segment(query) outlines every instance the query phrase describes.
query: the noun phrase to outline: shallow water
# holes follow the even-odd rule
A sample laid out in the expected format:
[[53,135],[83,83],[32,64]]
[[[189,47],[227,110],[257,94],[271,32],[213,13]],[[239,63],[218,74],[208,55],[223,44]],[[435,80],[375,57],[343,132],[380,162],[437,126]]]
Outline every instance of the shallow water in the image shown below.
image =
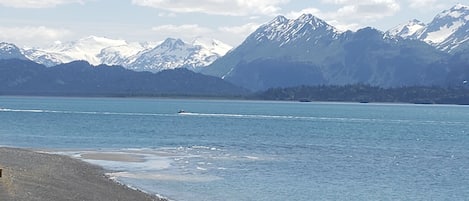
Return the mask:
[[[189,100],[157,99],[4,97],[0,97],[0,145],[9,146],[50,149],[94,163],[115,171],[111,176],[122,182],[151,193],[157,193],[175,200],[377,200],[465,200],[469,194],[469,106],[429,105],[270,102],[256,101]],[[85,156],[104,152],[113,157],[103,158],[95,157],[91,159]],[[135,160],[116,160],[118,154]],[[183,108],[187,113],[177,114]]]

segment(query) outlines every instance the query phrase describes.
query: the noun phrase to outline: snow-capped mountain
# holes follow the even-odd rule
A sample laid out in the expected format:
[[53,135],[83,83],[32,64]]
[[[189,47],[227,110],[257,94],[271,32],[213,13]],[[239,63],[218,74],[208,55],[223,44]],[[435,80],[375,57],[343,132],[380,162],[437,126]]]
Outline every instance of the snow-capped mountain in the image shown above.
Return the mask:
[[66,63],[78,60],[84,60],[94,65],[104,64],[113,65],[119,65],[125,62],[127,58],[136,54],[148,48],[139,43],[130,43],[124,40],[115,40],[103,37],[91,36],[75,41],[63,43],[59,42],[47,48],[36,48],[26,49],[24,52],[26,56],[32,60],[47,66],[56,65],[62,63]]
[[[364,83],[376,86],[392,87],[406,85],[429,85],[440,82],[443,78],[435,77],[426,73],[433,63],[438,61],[448,55],[421,41],[387,37],[382,31],[369,27],[355,31],[340,32],[335,28],[324,21],[309,14],[305,14],[296,19],[290,19],[280,16],[262,26],[253,33],[239,46],[206,68],[201,72],[210,75],[220,77],[237,85],[253,90],[264,90],[269,88],[308,85],[341,85],[359,83]],[[440,66],[434,68],[440,70]]]
[[198,71],[196,70],[200,67],[207,66],[220,57],[226,54],[232,47],[216,40],[210,39],[198,38],[190,43],[183,42],[182,40],[169,38],[162,42],[158,43],[146,42],[147,43],[128,42],[124,40],[116,40],[102,37],[90,36],[76,41],[63,43],[59,42],[47,48],[29,48],[22,51],[25,56],[31,60],[47,66],[52,66],[73,61],[82,60],[86,61],[94,65],[104,64],[111,65],[121,65],[132,70],[143,71],[158,71],[183,67]]
[[446,10],[437,15],[429,24],[425,25],[418,23],[410,23],[403,26],[399,26],[388,31],[388,34],[394,36],[399,36],[404,38],[421,40],[443,51],[450,52],[456,52],[463,49],[469,48],[469,6],[461,4],[458,4],[448,10]]
[[37,63],[42,64],[49,67],[53,66],[73,60],[71,59],[73,58],[68,58],[64,59],[66,56],[59,53],[49,52],[45,50],[29,48],[22,50],[24,55],[30,60],[31,60]]
[[113,65],[121,65],[125,66],[129,63],[132,62],[131,58],[141,52],[147,51],[154,47],[155,46],[149,43],[125,43],[127,44],[116,46],[110,46],[103,49],[96,56],[100,59],[100,63],[102,64]]
[[172,69],[181,67],[185,67],[198,72],[198,68],[207,66],[228,52],[232,47],[216,40],[199,38],[196,39],[190,43],[186,43],[180,39],[169,38],[150,50],[142,52],[132,57],[131,58],[132,62],[124,65],[131,69],[139,71],[160,71],[166,69]]
[[408,22],[409,23],[399,25],[387,31],[386,34],[390,36],[399,36],[405,38],[411,37],[413,35],[418,31],[426,26],[425,23],[421,22],[418,20],[415,19]]
[[309,41],[320,40],[324,38],[333,38],[337,36],[340,32],[332,26],[328,24],[324,21],[310,14],[302,14],[299,18],[295,19],[288,19],[283,16],[279,16],[273,19],[273,20],[257,29],[249,38],[257,40],[259,42],[269,41],[280,42],[279,46],[284,46],[290,43],[294,43],[300,40]]
[[414,36],[416,38],[424,41],[435,46],[439,49],[450,52],[455,49],[459,46],[469,41],[469,6],[458,4],[452,8],[444,11],[436,16],[431,23],[430,23],[424,28],[416,32]]
[[0,42],[0,59],[20,59],[25,60],[27,59],[22,53],[20,48],[13,44],[2,42]]
[[324,55],[321,54],[307,55],[303,53],[307,52],[311,52],[318,48],[326,49],[331,47],[330,44],[337,39],[342,33],[324,21],[310,14],[304,14],[295,19],[288,19],[283,16],[278,16],[269,22],[261,26],[255,31],[249,35],[243,43],[223,57],[214,62],[215,65],[211,65],[202,71],[203,73],[224,78],[231,76],[229,75],[239,62],[249,62],[261,58],[269,58],[282,57],[288,54],[288,59],[301,61],[305,60],[309,60],[317,58],[318,61],[324,59]]

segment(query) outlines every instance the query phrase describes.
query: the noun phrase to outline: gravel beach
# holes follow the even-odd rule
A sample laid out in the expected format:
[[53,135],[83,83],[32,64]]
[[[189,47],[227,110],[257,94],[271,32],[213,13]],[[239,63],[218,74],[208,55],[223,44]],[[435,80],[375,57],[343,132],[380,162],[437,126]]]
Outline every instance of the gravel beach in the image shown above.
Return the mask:
[[73,159],[66,156],[40,153],[22,149],[12,148],[4,148],[0,147],[0,169],[2,169],[2,177],[0,177],[0,200],[3,201],[128,201],[163,201],[161,199],[127,187],[117,183],[104,176],[104,170],[100,167],[86,163],[77,159]]

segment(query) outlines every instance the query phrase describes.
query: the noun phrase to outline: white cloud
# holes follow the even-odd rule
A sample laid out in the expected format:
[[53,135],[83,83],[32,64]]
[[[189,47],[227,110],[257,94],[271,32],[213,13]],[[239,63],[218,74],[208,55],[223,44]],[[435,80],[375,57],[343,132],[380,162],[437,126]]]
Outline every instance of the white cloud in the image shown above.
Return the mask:
[[84,4],[84,0],[0,0],[0,4],[1,6],[17,8],[41,8],[54,7],[58,5],[65,4],[75,3]]
[[306,8],[299,11],[293,11],[287,14],[286,13],[286,17],[291,19],[295,19],[299,17],[304,14],[313,14],[314,16],[321,17],[321,11],[319,9],[315,8]]
[[157,16],[162,17],[176,17],[177,15],[176,14],[171,12],[171,13],[162,12],[157,14],[159,15]]
[[393,16],[400,11],[400,6],[397,0],[325,0],[321,0],[321,3],[332,5],[334,8],[326,11],[315,8],[306,8],[299,11],[293,11],[285,15],[290,18],[296,18],[305,13],[312,14],[324,20],[338,29],[343,31],[348,30],[356,30],[364,25],[365,25],[385,17]]
[[238,26],[233,26],[227,27],[229,26],[222,27],[218,27],[219,31],[224,32],[230,34],[246,36],[255,31],[260,25],[261,24],[253,23],[249,23],[244,25]]
[[259,14],[268,15],[273,15],[281,10],[280,6],[289,2],[289,0],[219,0],[197,0],[199,1],[191,0],[132,0],[133,4],[141,6],[146,6],[166,10],[173,12],[188,13],[201,13],[221,15],[238,16],[243,16]]
[[327,22],[330,24],[340,31],[344,31],[351,30],[355,31],[363,27],[359,24],[355,23],[345,23],[340,21],[332,20]]
[[450,4],[444,4],[448,2],[443,2],[435,0],[408,0],[408,4],[410,8],[416,9],[422,11],[427,11],[432,12],[435,10],[441,10],[449,8],[452,5]]
[[50,28],[42,26],[27,26],[23,27],[0,27],[0,41],[11,42],[20,45],[24,45],[26,44],[30,46],[33,45],[39,45],[50,44],[51,41],[61,40],[66,37],[72,34],[69,30],[63,29],[58,29]]
[[427,7],[433,5],[438,1],[434,0],[410,0],[408,1],[409,3],[409,7],[414,8],[420,8],[425,7],[429,8]]
[[152,30],[156,32],[160,32],[169,35],[195,35],[193,36],[199,35],[203,35],[211,32],[213,31],[209,28],[200,26],[201,25],[195,24],[187,24],[183,25],[164,25],[153,27]]
[[163,25],[150,28],[153,32],[152,36],[159,39],[159,40],[163,40],[168,37],[181,39],[185,41],[191,41],[195,38],[202,36],[207,37],[212,37],[213,35],[213,30],[207,27],[204,27],[197,24],[186,24],[182,25]]
[[[356,30],[361,27],[360,26],[359,24],[353,21],[348,21],[345,19],[341,17],[339,17],[338,12],[334,11],[335,12],[324,12],[317,8],[306,8],[299,11],[293,11],[287,14],[286,15],[287,18],[291,19],[295,19],[299,17],[303,14],[311,14],[325,21],[329,24],[335,27],[339,30],[341,31],[352,30]],[[348,9],[344,7],[340,9]]]
[[224,26],[216,28],[212,28],[201,26],[197,24],[171,25],[164,25],[153,27],[151,30],[153,31],[152,37],[157,38],[160,40],[163,40],[168,37],[179,38],[185,41],[191,41],[198,37],[204,37],[217,39],[231,45],[236,45],[240,43],[250,34],[258,28],[261,24],[253,23],[243,24],[245,25],[235,26]]
[[338,0],[337,3],[343,7],[337,10],[337,18],[357,19],[374,20],[389,16],[395,15],[400,9],[400,5],[394,0],[364,0],[359,2],[351,0]]
[[256,29],[260,27],[261,25],[257,23],[249,23],[244,25],[236,26],[225,26],[219,27],[217,33],[215,33],[215,37],[217,37],[224,40],[222,41],[235,46],[238,44],[242,43],[246,38],[249,34],[253,33]]

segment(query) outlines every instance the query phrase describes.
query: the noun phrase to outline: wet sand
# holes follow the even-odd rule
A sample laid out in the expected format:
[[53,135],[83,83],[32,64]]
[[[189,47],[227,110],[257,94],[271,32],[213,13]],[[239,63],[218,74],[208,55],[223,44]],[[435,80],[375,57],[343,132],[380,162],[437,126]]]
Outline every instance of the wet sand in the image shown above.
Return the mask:
[[134,154],[114,153],[103,153],[94,152],[90,153],[87,153],[81,154],[80,158],[84,159],[99,160],[113,161],[126,162],[143,162],[145,161],[143,157],[143,156],[138,155]]
[[[161,199],[156,197],[114,182],[104,175],[105,171],[101,167],[89,164],[66,156],[40,153],[22,149],[0,147],[0,167],[2,169],[2,176],[0,179],[0,200],[3,201],[128,201],[160,201]],[[114,155],[107,155],[105,156],[114,159]]]

